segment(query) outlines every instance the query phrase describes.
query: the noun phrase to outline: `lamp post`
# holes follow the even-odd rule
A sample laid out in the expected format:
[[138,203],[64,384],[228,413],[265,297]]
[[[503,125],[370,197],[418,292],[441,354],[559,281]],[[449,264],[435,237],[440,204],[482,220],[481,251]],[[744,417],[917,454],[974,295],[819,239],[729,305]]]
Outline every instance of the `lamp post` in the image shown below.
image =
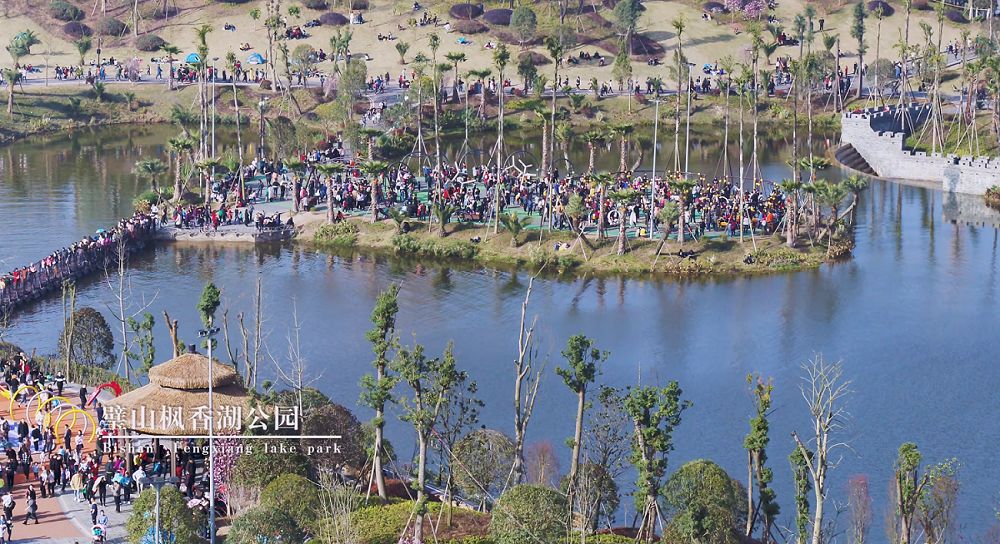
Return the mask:
[[[656,180],[656,165],[658,141],[658,126],[660,99],[657,97],[654,101],[655,106],[654,111],[654,133],[652,167],[650,204],[649,221],[649,237],[651,240],[654,236],[655,206]],[[659,88],[657,88],[657,94],[659,94]]]
[[145,486],[150,486],[154,488],[155,492],[155,514],[154,537],[153,544],[161,544],[160,511],[160,495],[162,487],[166,485],[177,485],[179,481],[176,477],[171,476],[163,479],[155,479],[148,477],[143,478],[140,483]]
[[259,145],[259,155],[262,160],[265,156],[265,133],[264,110],[267,98],[265,97],[260,99],[258,104],[259,108],[259,136],[260,140]]
[[208,459],[209,479],[209,521],[210,543],[215,544],[215,481],[211,471],[213,470],[214,448],[214,432],[213,377],[213,367],[212,352],[213,340],[220,330],[218,327],[212,327],[210,319],[208,329],[203,329],[198,331],[199,336],[206,339],[208,347],[208,400],[209,422],[208,436],[209,438],[209,455]]

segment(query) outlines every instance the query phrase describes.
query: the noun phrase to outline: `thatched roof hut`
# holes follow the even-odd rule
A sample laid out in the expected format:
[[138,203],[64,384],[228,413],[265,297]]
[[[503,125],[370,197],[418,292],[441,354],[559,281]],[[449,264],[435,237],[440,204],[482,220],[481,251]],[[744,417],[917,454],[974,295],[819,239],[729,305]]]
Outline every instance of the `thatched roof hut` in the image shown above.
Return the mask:
[[[107,417],[120,416],[116,424],[139,433],[163,436],[173,435],[194,436],[207,435],[208,377],[209,361],[207,357],[194,353],[186,353],[150,369],[149,374],[150,383],[105,403]],[[212,366],[213,406],[215,410],[217,433],[220,425],[220,415],[231,407],[239,407],[241,420],[247,416],[249,396],[238,375],[231,367],[213,361]]]

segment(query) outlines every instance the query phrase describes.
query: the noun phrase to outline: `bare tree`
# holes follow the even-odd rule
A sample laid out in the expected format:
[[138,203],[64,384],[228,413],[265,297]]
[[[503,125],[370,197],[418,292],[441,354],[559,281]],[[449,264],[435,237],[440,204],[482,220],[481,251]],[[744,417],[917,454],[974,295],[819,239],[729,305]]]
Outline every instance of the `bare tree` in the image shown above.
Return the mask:
[[850,534],[852,544],[864,544],[872,519],[872,509],[868,478],[866,475],[860,474],[851,477],[848,482],[848,506],[850,514],[850,521],[851,529]]
[[839,441],[838,436],[845,428],[849,415],[846,409],[846,397],[851,393],[849,380],[844,378],[841,362],[829,363],[821,355],[817,355],[802,366],[805,373],[801,387],[802,396],[807,404],[813,428],[813,436],[807,440],[812,452],[793,430],[792,436],[803,458],[812,483],[815,503],[811,543],[820,544],[824,543],[824,507],[828,491],[827,483],[828,471],[839,464],[839,458],[834,457],[839,449],[848,447],[847,442]]
[[[106,263],[105,272],[105,281],[108,288],[111,292],[114,303],[106,306],[109,312],[119,325],[121,337],[121,352],[116,372],[121,374],[123,367],[126,382],[131,382],[131,366],[128,354],[131,348],[131,338],[128,324],[130,320],[144,313],[156,298],[155,294],[147,301],[144,295],[139,303],[134,302],[130,271],[127,266],[129,254],[129,247],[126,239],[123,235],[119,234],[113,250],[113,259],[110,263]],[[113,269],[108,267],[114,265]]]
[[302,325],[297,314],[297,305],[293,302],[292,315],[292,322],[287,339],[288,344],[287,365],[279,364],[275,358],[271,357],[279,380],[294,392],[299,413],[303,415],[303,391],[321,378],[322,372],[310,372],[305,358],[302,353],[300,340]]
[[62,285],[62,304],[64,321],[63,338],[63,345],[67,347],[65,357],[65,379],[72,381],[71,369],[73,348],[72,350],[75,329],[76,295],[76,288],[75,283],[68,281],[64,281]]
[[262,280],[258,276],[254,301],[253,334],[251,335],[245,324],[243,311],[236,316],[242,339],[242,358],[245,371],[244,382],[246,388],[255,389],[258,375],[258,366],[261,353],[264,348],[266,337],[264,330],[264,322],[262,288]]
[[351,514],[361,506],[361,496],[349,488],[337,481],[329,473],[321,473],[319,482],[320,488],[320,506],[324,522],[321,526],[319,537],[326,542],[354,543],[362,541],[357,526],[352,521]]
[[529,483],[549,487],[554,487],[558,484],[560,471],[558,458],[555,453],[555,448],[550,441],[535,442],[526,448],[526,481]]
[[536,373],[532,374],[532,366],[538,353],[534,343],[534,332],[537,321],[537,316],[532,319],[531,325],[526,327],[526,318],[534,277],[529,282],[521,309],[518,342],[518,355],[514,365],[515,374],[514,393],[514,425],[515,429],[514,446],[514,458],[507,484],[520,484],[525,477],[524,458],[524,447],[526,431],[535,405],[544,367],[544,363]]

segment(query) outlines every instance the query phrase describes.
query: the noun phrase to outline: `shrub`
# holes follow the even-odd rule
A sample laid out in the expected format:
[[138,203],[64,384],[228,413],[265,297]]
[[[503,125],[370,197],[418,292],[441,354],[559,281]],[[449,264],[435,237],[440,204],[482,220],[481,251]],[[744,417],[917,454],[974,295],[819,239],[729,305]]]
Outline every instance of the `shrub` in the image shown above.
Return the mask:
[[353,0],[350,4],[353,10],[366,10],[369,8],[369,4],[368,0]]
[[338,452],[325,451],[319,447],[326,445],[326,440],[301,439],[302,451],[308,455],[313,466],[319,470],[336,471],[346,466],[360,470],[366,459],[366,443],[362,442],[363,431],[361,423],[349,409],[336,403],[329,402],[306,411],[302,427],[304,435],[320,436],[324,435],[337,434],[343,436],[338,442]]
[[[74,312],[72,316],[72,325],[73,337],[70,345],[73,361],[88,366],[94,366],[106,369],[111,367],[115,360],[114,352],[115,340],[110,327],[102,314],[92,307],[82,307]],[[66,333],[64,327],[64,332],[60,334],[58,346],[63,359],[67,350],[65,343]],[[71,323],[67,320],[66,327]]]
[[91,36],[93,32],[90,27],[83,23],[74,21],[66,23],[62,28],[63,32],[69,36],[77,39],[88,36]]
[[84,19],[84,12],[75,6],[63,0],[53,0],[50,5],[49,10],[50,15],[55,18],[64,21],[78,21]]
[[95,27],[98,34],[105,36],[120,36],[124,33],[126,26],[124,23],[113,17],[106,17],[98,22]]
[[232,481],[256,489],[263,489],[272,479],[283,474],[296,474],[302,476],[306,475],[307,460],[303,454],[297,451],[281,455],[277,455],[264,451],[265,445],[272,449],[277,448],[279,452],[283,444],[287,450],[295,443],[266,440],[258,442],[256,447],[240,456],[233,470]]
[[478,246],[466,241],[436,241],[431,239],[421,240],[409,234],[394,235],[391,240],[395,253],[448,259],[474,259],[478,254]]
[[488,11],[483,16],[486,21],[492,25],[505,26],[511,25],[510,24],[513,11],[510,9],[501,8]]
[[703,10],[710,13],[714,12],[719,13],[724,13],[728,11],[724,4],[722,2],[714,1],[708,1],[703,4]]
[[551,64],[552,61],[545,55],[537,52],[529,51],[519,53],[518,58],[519,63],[526,58],[530,58],[531,63],[535,66],[540,66],[544,65]]
[[314,238],[314,242],[321,245],[347,247],[352,246],[356,243],[359,229],[356,223],[347,221],[337,223],[324,225],[316,231]]
[[996,185],[988,187],[984,194],[984,199],[987,205],[996,208],[1000,208],[1000,186]]
[[303,5],[307,8],[317,10],[324,10],[328,8],[328,4],[326,0],[305,0]]
[[870,12],[874,13],[877,9],[881,8],[883,17],[888,17],[894,14],[894,10],[888,3],[883,0],[873,0],[867,3],[867,7]]
[[331,26],[340,26],[348,24],[349,21],[347,17],[339,13],[333,12],[323,13],[319,18],[321,24]]
[[712,461],[699,459],[687,463],[670,476],[664,488],[664,499],[672,515],[671,530],[682,537],[683,541],[698,542],[711,542],[719,544],[734,544],[740,541],[740,528],[747,515],[746,506],[742,499],[746,493],[742,485],[733,479],[720,467]]
[[156,35],[152,34],[144,34],[135,39],[135,46],[139,51],[149,52],[156,51],[163,47],[166,43],[163,39]]
[[[200,528],[204,523],[204,514],[199,510],[194,510],[187,507],[186,500],[176,487],[168,485],[163,487],[160,493],[160,515],[159,519],[162,534],[170,534],[178,542],[197,542],[200,538]],[[148,513],[154,511],[156,502],[156,492],[151,488],[147,488],[136,498],[132,513],[125,524],[129,542],[140,542],[149,534],[155,534],[154,518]]]
[[247,511],[235,519],[225,542],[231,544],[257,544],[261,542],[267,542],[271,544],[298,544],[304,541],[305,536],[303,532],[298,526],[292,514],[274,505],[266,504],[261,504]]
[[[383,505],[367,506],[359,509],[351,514],[351,524],[366,544],[397,544],[399,538],[411,516],[414,506],[414,501],[398,501]],[[428,513],[434,514],[440,511],[440,503],[428,503]]]
[[479,21],[471,20],[457,20],[451,25],[457,32],[468,35],[481,33],[487,31],[488,27]]
[[247,2],[250,0],[219,0],[224,3],[235,4],[242,4]]
[[320,496],[318,487],[306,478],[295,474],[285,474],[276,478],[265,487],[261,495],[261,505],[271,507],[289,514],[300,529],[304,532],[315,535],[318,528],[317,521],[319,517]]
[[512,488],[502,495],[493,510],[489,529],[490,535],[497,544],[519,544],[534,540],[553,541],[565,533],[564,521],[566,509],[565,497],[554,489],[535,485],[519,485]]
[[0,341],[0,358],[7,359],[11,358],[19,354],[24,352],[20,346],[7,342]]
[[449,11],[450,16],[454,19],[461,20],[469,20],[477,18],[483,14],[483,9],[482,4],[459,3],[451,7]]
[[913,0],[913,5],[912,3],[913,8],[922,11],[929,11],[933,9],[933,8],[928,0]]
[[958,10],[951,9],[951,10],[946,11],[945,15],[948,20],[954,23],[961,24],[967,23],[969,22],[964,13]]

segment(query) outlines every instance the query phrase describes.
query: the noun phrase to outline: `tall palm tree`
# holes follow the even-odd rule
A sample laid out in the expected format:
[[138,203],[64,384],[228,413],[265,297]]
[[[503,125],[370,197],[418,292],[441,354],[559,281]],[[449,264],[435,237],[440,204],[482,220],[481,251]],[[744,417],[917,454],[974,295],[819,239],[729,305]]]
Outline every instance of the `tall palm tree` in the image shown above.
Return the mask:
[[632,132],[634,128],[632,124],[626,123],[620,123],[612,126],[610,129],[611,134],[618,138],[620,146],[619,169],[620,172],[626,172],[628,169],[627,161],[628,153],[628,137]]
[[378,217],[377,213],[379,180],[387,168],[387,164],[382,161],[375,161],[369,160],[360,164],[359,168],[368,180],[370,184],[371,212],[371,218],[373,223],[378,222]]
[[[470,82],[474,79],[478,81],[482,81],[483,85],[480,93],[480,97],[478,109],[478,114],[480,118],[485,118],[486,94],[486,87],[485,82],[491,73],[490,69],[486,68],[484,69],[477,69],[469,70],[467,76]],[[466,90],[467,88],[466,101],[468,104],[468,88],[470,86],[467,81]]]
[[683,53],[683,35],[686,25],[684,18],[681,16],[671,21],[671,25],[674,29],[678,41],[677,48],[675,52],[675,65],[674,69],[677,81],[677,89],[674,118],[675,120],[675,136],[674,140],[675,170],[680,172],[680,151],[679,144],[680,122],[682,83],[686,74],[690,77],[687,61]]
[[549,152],[549,128],[548,123],[549,119],[548,115],[549,113],[545,104],[537,101],[530,110],[542,121],[542,140],[541,145],[542,149],[541,158],[541,163],[538,168],[539,175],[544,177],[547,166],[553,163],[554,159],[550,161]]
[[438,174],[439,184],[443,182],[442,161],[442,157],[440,144],[439,123],[440,82],[439,73],[439,67],[437,61],[437,53],[441,43],[439,35],[434,33],[429,36],[428,42],[432,53],[432,88],[434,92],[433,111],[436,167]]
[[243,181],[242,170],[242,165],[244,164],[243,149],[241,137],[241,125],[239,105],[237,79],[236,73],[238,68],[237,66],[238,62],[234,52],[228,51],[226,57],[226,65],[231,75],[234,111],[236,126],[237,148],[240,167],[239,176],[241,187],[241,194]]
[[614,176],[608,173],[602,173],[590,176],[593,182],[596,186],[597,194],[599,200],[598,205],[598,213],[597,240],[602,240],[606,237],[605,230],[607,222],[607,214],[606,210],[607,192],[608,188],[614,183]]
[[[504,70],[509,62],[511,57],[508,49],[505,44],[501,43],[494,52],[493,59],[498,72],[499,87],[498,112],[498,136],[496,146],[496,162],[498,175],[500,174],[505,162],[503,154],[504,122],[504,96],[505,92],[504,79]],[[500,209],[500,186],[497,185],[495,192],[494,216],[498,217]],[[499,222],[494,222],[494,234],[498,233],[499,229]]]
[[194,147],[194,141],[189,137],[183,135],[168,139],[167,144],[169,149],[175,160],[175,172],[173,200],[179,202],[182,197],[184,186],[182,179],[181,165],[183,154],[190,154]]
[[157,178],[161,175],[167,172],[167,167],[160,159],[145,159],[137,161],[132,169],[132,173],[138,177],[150,180],[151,189],[155,192],[159,192]]
[[832,240],[838,219],[839,208],[845,197],[850,193],[850,189],[843,184],[835,183],[822,183],[819,187],[818,195],[822,205],[829,207],[831,211],[831,215],[827,226],[828,240],[828,249],[832,244]]
[[[559,37],[549,36],[545,41],[545,46],[549,54],[553,61],[553,81],[551,103],[551,114],[550,125],[553,131],[552,137],[554,140],[554,132],[556,112],[556,100],[559,87],[559,68],[565,49]],[[553,170],[551,163],[546,166],[543,162],[543,167],[547,167],[550,172]],[[554,147],[549,151],[554,153]],[[550,159],[554,159],[550,153]]]
[[181,50],[176,46],[169,44],[164,44],[160,50],[167,55],[168,69],[168,76],[167,81],[168,89],[173,90],[174,87],[173,82],[173,64],[175,60],[175,56],[180,54]]
[[327,222],[332,224],[334,220],[333,193],[333,179],[343,173],[347,167],[342,163],[333,162],[335,163],[324,163],[317,166],[317,170],[326,178],[327,196]]
[[203,24],[195,29],[196,37],[198,42],[197,49],[199,61],[196,65],[199,75],[199,103],[200,107],[199,134],[199,154],[202,159],[206,158],[209,154],[208,143],[208,135],[209,123],[208,114],[209,110],[208,101],[207,70],[209,63],[209,50],[207,42],[207,35],[214,30],[212,26],[208,24]]

